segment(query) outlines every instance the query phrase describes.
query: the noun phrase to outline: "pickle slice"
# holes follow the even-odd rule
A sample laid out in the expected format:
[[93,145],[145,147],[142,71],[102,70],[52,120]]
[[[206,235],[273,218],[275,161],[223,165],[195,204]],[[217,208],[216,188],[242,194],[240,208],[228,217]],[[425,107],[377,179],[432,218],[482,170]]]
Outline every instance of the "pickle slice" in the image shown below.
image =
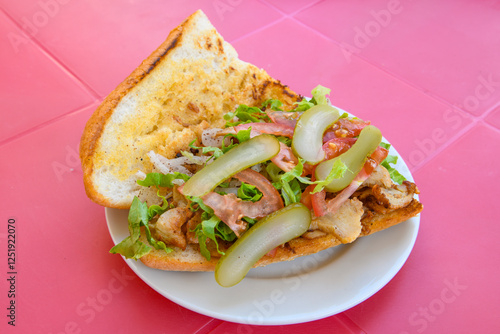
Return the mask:
[[238,145],[198,172],[187,181],[183,187],[182,192],[184,196],[192,196],[201,197],[211,191],[218,185],[230,177],[247,168],[270,159],[279,153],[280,147],[279,141],[272,135],[263,134],[255,137]]
[[316,105],[303,113],[298,120],[295,128],[292,143],[292,149],[294,153],[311,164],[317,164],[325,158],[325,154],[322,148],[323,143],[322,141],[324,132],[339,119],[339,111],[333,107],[328,105]]
[[257,261],[274,248],[279,246],[305,233],[309,227],[311,220],[311,212],[306,206],[300,203],[294,203],[269,215],[258,222],[233,244],[219,260],[215,269],[215,278],[219,285],[226,287],[234,286],[242,280]]
[[335,161],[339,159],[346,165],[348,169],[341,178],[335,179],[329,184],[324,189],[330,192],[337,192],[347,187],[361,170],[367,158],[376,150],[382,139],[381,131],[373,125],[367,125],[361,132],[357,140],[348,151],[332,159],[323,162],[318,165],[315,171],[315,176],[317,180],[325,180],[334,166]]

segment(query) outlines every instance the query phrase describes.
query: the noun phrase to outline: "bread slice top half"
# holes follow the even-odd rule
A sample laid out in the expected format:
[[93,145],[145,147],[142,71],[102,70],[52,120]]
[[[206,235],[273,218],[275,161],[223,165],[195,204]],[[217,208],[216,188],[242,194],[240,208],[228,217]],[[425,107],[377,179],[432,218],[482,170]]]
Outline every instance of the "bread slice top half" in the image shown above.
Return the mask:
[[85,127],[80,146],[80,155],[84,176],[84,183],[87,194],[93,201],[103,206],[122,209],[129,208],[133,198],[138,192],[135,175],[138,171],[151,172],[152,165],[146,154],[152,150],[171,159],[180,151],[187,148],[191,141],[200,137],[202,131],[209,127],[224,127],[223,114],[232,111],[240,104],[260,107],[263,101],[271,98],[280,99],[284,104],[284,108],[290,107],[302,98],[271,77],[265,71],[239,59],[237,53],[231,45],[223,40],[203,12],[197,11],[171,32],[166,40],[106,98],[93,114]]

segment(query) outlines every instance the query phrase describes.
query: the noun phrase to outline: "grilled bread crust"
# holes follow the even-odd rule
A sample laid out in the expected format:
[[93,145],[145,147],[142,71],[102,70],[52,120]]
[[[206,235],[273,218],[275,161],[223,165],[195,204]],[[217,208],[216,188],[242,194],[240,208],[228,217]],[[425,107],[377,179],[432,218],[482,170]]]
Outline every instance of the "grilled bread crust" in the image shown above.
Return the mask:
[[133,198],[138,192],[135,174],[139,171],[148,172],[153,168],[145,153],[152,150],[171,159],[179,150],[187,149],[190,142],[200,137],[202,131],[209,127],[222,127],[225,123],[223,115],[241,104],[260,107],[264,101],[271,98],[280,99],[286,108],[291,108],[294,102],[300,101],[301,97],[262,70],[239,59],[233,47],[220,36],[202,11],[197,11],[171,32],[166,40],[108,96],[95,111],[86,125],[80,144],[80,152],[86,192],[90,199],[103,206],[122,209],[130,207]]

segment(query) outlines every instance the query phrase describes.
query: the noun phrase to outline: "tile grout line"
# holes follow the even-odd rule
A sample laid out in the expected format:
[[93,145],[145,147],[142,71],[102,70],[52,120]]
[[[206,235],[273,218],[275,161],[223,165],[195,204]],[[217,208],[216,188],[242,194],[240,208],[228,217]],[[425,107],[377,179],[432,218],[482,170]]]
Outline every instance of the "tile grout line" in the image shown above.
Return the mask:
[[271,4],[263,0],[258,1],[279,13],[282,17],[278,19],[256,29],[250,32],[236,38],[230,41],[232,43],[231,44],[239,41],[249,37],[268,28],[273,26],[283,21],[288,18],[290,18],[297,13],[318,3],[324,0],[319,0],[316,2],[307,5],[295,11],[290,14],[287,14],[278,8]]
[[343,312],[341,313],[336,315],[337,319],[342,322],[342,323],[351,333],[356,334],[367,334],[367,332],[365,331],[355,322]]
[[469,132],[481,122],[480,120],[472,120],[472,122],[464,127],[453,136],[440,147],[430,154],[421,162],[413,168],[411,170],[412,174],[416,173],[445,150],[449,148],[461,138]]
[[194,332],[192,333],[195,334],[207,334],[212,332],[223,323],[223,321],[218,319],[212,318],[202,326]]
[[53,54],[34,36],[25,31],[19,23],[9,14],[1,7],[0,10],[7,18],[13,24],[32,42],[34,46],[52,62],[57,67],[64,73],[79,87],[91,96],[95,100],[92,102],[97,102],[100,97],[98,93],[89,85]]
[[0,147],[1,147],[19,139],[30,134],[60,121],[66,118],[78,113],[87,108],[98,103],[98,101],[93,101],[89,103],[75,109],[67,113],[63,114],[39,124],[32,127],[19,133],[0,141]]
[[478,125],[482,125],[487,127],[496,132],[500,133],[500,129],[491,124],[486,121],[486,118],[500,106],[500,100],[480,116],[470,116],[472,122],[459,131],[451,138],[445,143],[412,169],[412,173],[415,173],[436,157],[442,152],[452,145],[471,130]]
[[286,19],[286,17],[283,17],[283,16],[278,19],[256,29],[248,33],[242,35],[230,41],[231,44],[235,43],[239,41],[249,37],[253,35],[277,24]]
[[445,150],[456,142],[463,136],[479,125],[484,126],[495,132],[500,133],[500,129],[491,124],[490,124],[483,119],[474,119],[472,122],[461,130],[454,136],[444,144],[444,145],[437,149],[425,159],[420,163],[412,169],[412,174],[417,172],[430,162]]
[[316,5],[325,0],[319,0],[311,2],[300,8],[288,14],[273,4],[268,2],[267,0],[259,0],[259,2],[263,3],[275,10],[285,17],[290,18],[300,12]]
[[496,132],[500,133],[500,129],[493,125],[489,123],[484,121],[485,122],[480,122],[480,124],[485,126]]

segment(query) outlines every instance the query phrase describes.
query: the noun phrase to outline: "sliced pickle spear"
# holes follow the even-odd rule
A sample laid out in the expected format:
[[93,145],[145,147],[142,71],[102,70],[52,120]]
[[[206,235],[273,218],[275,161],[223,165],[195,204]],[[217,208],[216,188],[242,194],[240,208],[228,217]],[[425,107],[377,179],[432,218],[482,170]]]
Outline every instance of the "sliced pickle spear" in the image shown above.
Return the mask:
[[208,193],[225,180],[243,170],[259,163],[269,160],[279,153],[280,147],[279,141],[272,135],[263,134],[244,142],[230,150],[213,162],[206,166],[187,181],[183,187],[182,192],[184,196],[192,196],[201,197]]
[[315,164],[320,162],[325,158],[325,154],[322,148],[323,143],[322,141],[324,132],[339,119],[339,111],[333,107],[328,105],[316,105],[303,113],[298,120],[296,124],[292,141],[292,148],[294,153],[311,164]]
[[300,203],[294,203],[269,215],[258,222],[239,238],[226,252],[219,260],[215,269],[215,278],[219,285],[226,287],[230,287],[235,285],[241,281],[257,261],[270,251],[279,246],[305,233],[309,227],[311,220],[311,212],[306,206]]
[[335,179],[329,184],[324,189],[330,192],[337,192],[347,187],[361,170],[367,158],[376,150],[382,139],[382,135],[379,129],[372,125],[367,125],[361,132],[357,140],[348,151],[332,159],[323,162],[318,165],[315,171],[315,176],[317,180],[325,180],[334,166],[335,161],[339,159],[346,165],[348,169],[341,178]]

